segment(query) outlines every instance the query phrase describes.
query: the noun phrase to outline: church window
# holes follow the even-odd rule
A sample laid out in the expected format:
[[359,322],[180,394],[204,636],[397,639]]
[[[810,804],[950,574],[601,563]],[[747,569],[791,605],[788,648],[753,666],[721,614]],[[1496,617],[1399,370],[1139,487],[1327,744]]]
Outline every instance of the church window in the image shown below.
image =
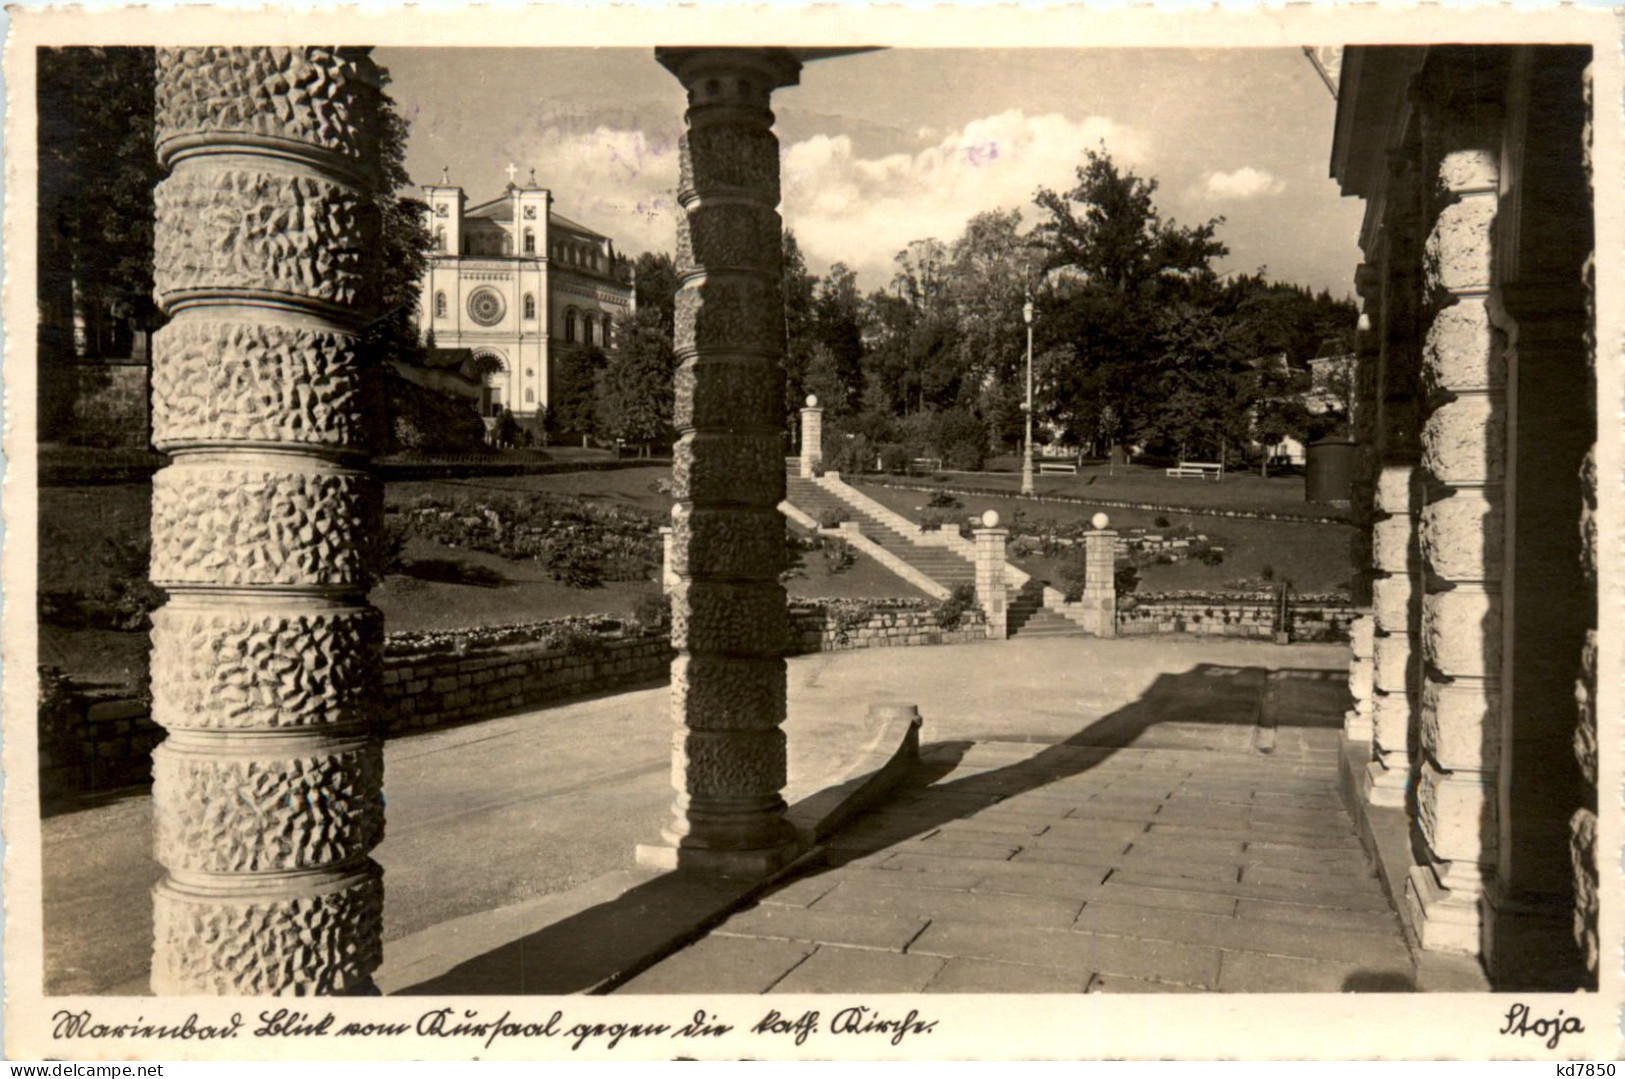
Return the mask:
[[535,393],[534,389],[527,388],[525,391],[525,401],[528,403],[535,403]]
[[524,207],[523,215],[526,220],[534,220],[536,215],[535,207],[531,206]]
[[503,255],[511,255],[512,251],[512,237],[504,233],[501,240],[501,251]]
[[444,253],[446,249],[445,229],[441,228],[437,228],[434,235],[436,252]]
[[449,217],[449,206],[445,204],[436,205],[435,212],[438,217]]
[[534,295],[528,293],[524,295],[523,306],[524,318],[527,320],[534,320],[536,316],[536,307]]
[[437,292],[435,296],[434,307],[435,318],[443,318],[447,316],[447,299],[444,292]]
[[524,231],[523,246],[524,255],[535,255],[535,236],[533,230],[528,228]]
[[584,316],[583,323],[583,344],[592,345],[595,343],[594,338],[595,320],[590,314]]
[[575,343],[577,339],[577,313],[573,308],[566,311],[565,330],[565,338],[567,343]]

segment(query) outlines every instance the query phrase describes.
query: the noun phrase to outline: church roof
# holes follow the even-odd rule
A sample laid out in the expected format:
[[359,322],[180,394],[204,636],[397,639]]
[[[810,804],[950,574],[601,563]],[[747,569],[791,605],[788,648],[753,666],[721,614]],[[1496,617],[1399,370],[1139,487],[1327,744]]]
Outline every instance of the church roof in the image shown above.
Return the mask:
[[[496,198],[467,209],[463,215],[465,219],[480,219],[498,222],[511,222],[513,218],[513,202],[508,191]],[[610,237],[551,210],[549,210],[549,224],[560,226],[593,239],[606,239]]]

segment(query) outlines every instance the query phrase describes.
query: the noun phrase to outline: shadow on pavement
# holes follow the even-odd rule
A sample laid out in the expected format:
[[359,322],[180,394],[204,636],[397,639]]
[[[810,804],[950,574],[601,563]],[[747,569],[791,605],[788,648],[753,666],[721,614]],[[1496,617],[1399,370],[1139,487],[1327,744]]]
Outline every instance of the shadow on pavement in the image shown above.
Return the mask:
[[[401,995],[460,994],[554,994],[607,991],[686,945],[745,907],[796,880],[804,880],[977,813],[1004,800],[1089,771],[1124,748],[1211,749],[1216,736],[1225,748],[1260,750],[1258,732],[1279,727],[1337,728],[1347,703],[1346,672],[1200,664],[1185,673],[1161,675],[1140,698],[1048,746],[1029,759],[947,781],[982,738],[929,744],[907,779],[888,799],[834,836],[827,861],[767,885],[747,880],[729,881],[696,873],[672,872],[636,886],[616,898],[460,964],[444,974],[399,991]],[[1378,971],[1349,976],[1345,991],[1414,991],[1414,983],[1394,973]],[[997,731],[986,738],[1021,742],[1020,731]]]

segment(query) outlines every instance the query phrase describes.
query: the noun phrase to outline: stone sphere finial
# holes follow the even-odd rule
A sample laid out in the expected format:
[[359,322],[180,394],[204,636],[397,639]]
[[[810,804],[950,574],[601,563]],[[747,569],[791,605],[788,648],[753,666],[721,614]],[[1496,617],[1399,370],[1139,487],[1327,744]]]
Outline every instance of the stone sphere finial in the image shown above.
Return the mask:
[[1094,528],[1098,530],[1104,530],[1109,524],[1109,516],[1103,512],[1098,512],[1092,517],[1091,522]]
[[996,510],[990,509],[983,513],[981,520],[984,527],[990,529],[997,527],[1001,518]]
[[813,394],[809,394],[806,398],[806,407],[811,408],[816,408],[818,404],[818,400],[817,396]]

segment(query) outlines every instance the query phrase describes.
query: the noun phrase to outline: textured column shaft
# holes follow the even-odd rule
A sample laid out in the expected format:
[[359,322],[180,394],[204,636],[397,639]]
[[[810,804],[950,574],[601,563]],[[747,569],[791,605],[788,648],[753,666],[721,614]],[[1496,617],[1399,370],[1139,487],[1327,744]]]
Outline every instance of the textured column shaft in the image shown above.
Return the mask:
[[[1423,378],[1429,410],[1422,432],[1422,462],[1428,486],[1419,532],[1428,585],[1422,607],[1422,641],[1426,672],[1419,718],[1420,749],[1415,808],[1428,863],[1412,870],[1408,893],[1419,910],[1422,940],[1427,947],[1474,953],[1481,946],[1480,898],[1496,862],[1496,778],[1499,756],[1499,686],[1501,651],[1501,568],[1505,540],[1504,497],[1506,394],[1501,341],[1491,308],[1499,170],[1500,113],[1485,102],[1426,98],[1424,120],[1438,203],[1425,248],[1427,303],[1432,315],[1425,337]],[[1446,72],[1442,84],[1463,85]]]
[[1357,454],[1351,493],[1351,518],[1356,529],[1351,551],[1353,600],[1363,609],[1351,626],[1351,656],[1348,679],[1353,706],[1345,712],[1344,733],[1349,741],[1364,742],[1373,740],[1375,618],[1370,608],[1374,578],[1373,532],[1378,461],[1376,418],[1379,413],[1377,397],[1381,339],[1375,330],[1381,319],[1381,277],[1379,267],[1362,263],[1354,275],[1361,308],[1356,329],[1356,363],[1351,423]]
[[173,319],[154,339],[154,443],[174,458],[153,480],[151,578],[170,595],[152,625],[153,715],[169,733],[154,753],[155,850],[167,874],[155,889],[152,988],[156,994],[333,994],[367,992],[381,956],[382,873],[368,855],[383,835],[382,754],[372,711],[380,695],[381,618],[366,602],[381,509],[380,490],[367,464],[378,412],[372,377],[357,350],[359,329],[368,314],[367,261],[377,248],[376,215],[369,192],[376,174],[377,72],[363,50],[307,48],[158,49],[157,152],[170,174],[156,189],[155,283],[158,300]]
[[1372,541],[1374,569],[1373,581],[1372,718],[1373,760],[1368,770],[1367,797],[1374,805],[1403,806],[1411,771],[1410,746],[1420,686],[1420,659],[1412,631],[1420,619],[1421,580],[1415,521],[1418,492],[1416,470],[1410,465],[1388,465],[1381,469],[1377,481]]
[[[822,423],[823,409],[811,405],[801,410],[801,435],[800,474],[802,478],[812,478],[822,463]],[[817,400],[809,397],[810,402]]]
[[676,850],[676,864],[727,872],[768,872],[792,855],[796,834],[784,816],[786,675],[783,656],[788,634],[787,600],[780,582],[784,525],[776,507],[784,497],[782,327],[780,291],[779,155],[769,103],[773,88],[794,83],[799,64],[782,51],[761,49],[683,49],[657,53],[688,90],[687,132],[681,144],[676,312],[676,376],[673,543],[673,634],[672,707],[676,727],[672,776],[677,795],[665,837]]
[[990,639],[1004,640],[1008,635],[1008,606],[1005,575],[1005,550],[1009,532],[1002,528],[981,528],[974,530],[974,568],[977,599],[987,620],[987,634]]
[[[1574,752],[1582,774],[1594,800],[1598,781],[1598,726],[1596,709],[1598,644],[1596,622],[1598,547],[1596,442],[1585,459],[1581,477],[1582,499],[1580,527],[1582,565],[1591,594],[1588,609],[1588,624],[1575,691],[1578,713],[1574,739]],[[1588,970],[1594,978],[1598,974],[1601,948],[1599,938],[1600,890],[1596,811],[1589,806],[1580,806],[1570,820],[1570,857],[1574,883],[1573,935]],[[1597,348],[1596,327],[1595,254],[1586,260],[1582,273],[1586,315],[1586,351],[1595,388]],[[1588,64],[1581,79],[1585,110],[1582,146],[1587,178],[1595,194],[1595,180],[1592,167],[1594,101],[1592,67]]]

